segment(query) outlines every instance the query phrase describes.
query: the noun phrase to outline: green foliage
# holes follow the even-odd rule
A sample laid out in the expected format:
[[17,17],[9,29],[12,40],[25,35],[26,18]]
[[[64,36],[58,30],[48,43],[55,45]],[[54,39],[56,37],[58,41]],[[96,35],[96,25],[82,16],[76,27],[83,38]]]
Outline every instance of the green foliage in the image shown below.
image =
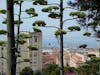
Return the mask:
[[20,73],[20,75],[33,75],[33,71],[30,67],[26,67],[23,69],[22,70]]
[[[100,4],[99,0],[72,0],[74,1],[70,0],[68,4],[73,8],[78,9],[76,10],[82,11],[87,14],[84,18],[84,14],[83,17],[77,20],[79,24],[84,26],[89,27],[91,26],[94,31],[98,34],[98,30],[100,25],[100,10],[99,6],[100,8]],[[70,15],[74,16],[78,14],[72,12]],[[100,36],[95,36],[99,38]],[[93,23],[88,23],[88,22],[92,22]]]
[[36,32],[41,32],[41,30],[35,27],[32,29]]
[[94,22],[90,22],[89,24],[88,22],[88,26],[93,26],[98,24]]
[[81,30],[79,26],[71,26],[67,28],[71,31],[80,31]]
[[31,50],[38,50],[38,48],[34,46],[31,46],[31,45],[27,47]]
[[28,34],[26,33],[21,33],[20,32],[19,37],[25,39],[32,37]]
[[17,42],[21,45],[26,43],[26,40],[22,39]]
[[20,21],[19,20],[15,20],[14,23],[15,24],[19,24],[17,23],[23,24],[23,21],[18,22]]
[[89,75],[94,74],[92,75],[97,75],[97,72],[99,72],[100,59],[99,57],[97,58],[98,57],[94,57],[89,60],[85,62],[85,63],[78,67],[78,71],[79,75]]
[[100,58],[98,57],[93,57],[90,61],[90,62],[97,63],[97,61],[100,65],[99,61],[100,63]]
[[66,66],[64,68],[64,72],[68,72],[68,68],[70,67]]
[[29,62],[31,60],[27,59],[24,59],[23,58],[24,62]]
[[25,11],[28,15],[37,16],[39,15],[36,13],[34,8],[28,8],[30,9],[26,9]]
[[34,75],[42,75],[40,71],[38,70],[36,71],[35,71]]
[[85,44],[83,44],[78,47],[80,48],[86,48],[88,46]]
[[90,65],[86,63],[82,64],[82,65],[78,67],[78,71],[81,73],[78,73],[84,75],[85,74],[89,74],[90,75],[90,71],[89,73],[90,69]]
[[91,18],[93,17],[93,14],[88,14],[88,17]]
[[87,56],[91,58],[91,57],[95,57],[97,55],[93,54],[88,54]]
[[[15,20],[14,23],[14,24],[18,24],[19,22],[19,20]],[[7,24],[7,20],[5,20],[1,23],[6,24]],[[23,21],[20,21],[20,24],[23,24]]]
[[[98,10],[99,12],[100,8],[99,10],[98,8],[100,4],[98,1],[100,0],[89,0],[91,1],[85,0],[78,0],[75,2],[74,0],[73,2],[70,0],[68,4],[73,7],[77,7],[79,10],[84,11],[89,10],[89,11]],[[77,4],[77,2],[78,2],[78,3]],[[92,10],[90,10],[90,9],[91,9]],[[95,11],[95,12],[96,12],[97,11]]]
[[33,8],[28,8],[30,9],[26,9],[25,12],[28,12],[26,13],[31,14],[31,12],[35,12],[35,9]]
[[0,14],[6,14],[6,10],[4,9],[0,9]]
[[74,67],[69,67],[66,69],[68,69],[67,73],[68,72],[76,73],[77,71],[78,70]]
[[20,33],[19,36],[18,44],[20,44],[21,45],[26,43],[27,42],[26,38],[27,39],[31,37],[28,33]]
[[14,4],[19,4],[25,1],[23,0],[14,0]]
[[5,20],[1,23],[6,24],[7,24],[7,20]]
[[47,16],[55,19],[61,18],[60,17],[60,13],[56,12],[52,12]]
[[95,73],[98,75],[100,75],[100,71],[99,71]]
[[18,51],[15,53],[16,57],[21,57],[21,53]]
[[33,5],[47,5],[48,1],[47,3],[47,0],[33,0]]
[[6,34],[8,32],[5,30],[0,30],[0,35]]
[[88,5],[83,5],[82,7],[81,5],[81,10],[86,10],[90,8]]
[[57,6],[48,6],[50,7],[46,7],[41,10],[44,12],[52,12],[54,10],[58,10],[60,8]]
[[0,46],[1,46],[6,43],[4,41],[0,41]]
[[52,75],[57,75],[55,71],[53,71],[49,74]]
[[97,37],[100,38],[100,30],[98,31],[97,32]]
[[60,75],[60,67],[59,69],[58,65],[54,64],[49,64],[44,68],[43,69],[43,75]]
[[56,37],[62,34],[66,34],[66,31],[59,29],[55,32],[55,35]]
[[86,32],[82,35],[89,37],[91,36],[91,33],[87,32]]
[[14,4],[19,4],[19,0],[14,0]]
[[45,12],[51,12],[51,9],[49,9],[46,7],[47,8],[43,8],[42,11]]
[[70,16],[77,16],[79,18],[83,18],[87,15],[85,13],[81,12],[70,12]]
[[36,21],[31,25],[36,26],[45,26],[47,24],[42,20],[38,20]]

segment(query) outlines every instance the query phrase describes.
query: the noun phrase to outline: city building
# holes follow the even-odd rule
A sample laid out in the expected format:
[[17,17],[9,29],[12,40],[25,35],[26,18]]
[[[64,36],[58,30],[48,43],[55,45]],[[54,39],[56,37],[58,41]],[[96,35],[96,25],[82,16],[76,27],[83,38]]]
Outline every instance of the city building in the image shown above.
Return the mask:
[[[43,68],[47,66],[49,64],[56,64],[60,65],[60,52],[58,48],[56,48],[50,47],[49,51],[50,50],[49,52],[47,48],[47,52],[42,51],[42,33],[40,32],[22,32],[31,36],[30,37],[30,38],[25,39],[26,43],[22,44],[19,45],[18,49],[19,55],[17,52],[16,55],[18,55],[17,60],[16,75],[19,75],[19,73],[23,68],[28,66],[32,68],[34,71],[39,70],[41,71],[42,69]],[[63,58],[64,62],[64,66],[68,66],[77,68],[78,66],[82,64],[88,59],[87,56],[89,54],[95,54],[98,58],[99,56],[99,51],[92,49],[75,49],[71,50],[66,48],[66,49],[64,48]],[[0,46],[0,73],[2,74],[6,74],[7,72],[7,44],[3,44],[5,45]],[[33,48],[29,48],[30,45]]]
[[[39,70],[41,71],[42,69],[42,32],[24,32],[22,33],[28,34],[32,37],[25,39],[26,43],[22,44],[21,43],[18,47],[18,52],[16,52],[17,60],[16,75],[19,75],[19,73],[23,68],[28,66],[32,68],[34,71]],[[0,46],[0,73],[5,73],[6,75],[7,69],[7,44],[4,46]],[[32,50],[28,47],[31,46],[38,48],[37,49],[37,50],[32,49]]]
[[63,56],[64,60],[64,66],[69,66],[71,58],[71,52],[67,50],[65,51],[64,52],[64,58]]
[[93,54],[97,57],[99,57],[99,51],[98,51],[94,49],[91,49],[87,51],[87,54]]
[[38,48],[38,50],[29,50],[30,52],[29,51],[30,55],[30,63],[33,70],[42,70],[42,33],[40,32],[35,33],[37,32],[31,32],[33,33],[28,33],[32,36],[29,40],[29,45],[30,45],[34,46]]
[[7,69],[7,54],[4,53],[7,53],[7,49],[6,44],[2,44],[4,45],[0,46],[0,71],[1,75],[6,75]]
[[78,53],[74,53],[71,57],[71,59],[69,65],[71,67],[73,67],[77,68],[77,67],[85,62],[85,58],[83,54]]
[[[82,54],[78,52],[73,52],[69,50],[64,50],[63,60],[64,62],[64,66],[68,66],[77,68],[78,66],[82,64],[86,61],[85,58],[84,53]],[[44,52],[43,55],[43,66],[47,66],[49,64],[56,64],[60,65],[60,61],[61,63],[60,59],[60,55],[59,50],[54,51],[53,49],[52,52]]]
[[57,64],[58,58],[58,51],[54,48],[51,49],[53,50],[48,52],[47,50],[47,52],[43,52],[42,55],[42,65],[44,69],[45,67],[49,65],[47,64]]

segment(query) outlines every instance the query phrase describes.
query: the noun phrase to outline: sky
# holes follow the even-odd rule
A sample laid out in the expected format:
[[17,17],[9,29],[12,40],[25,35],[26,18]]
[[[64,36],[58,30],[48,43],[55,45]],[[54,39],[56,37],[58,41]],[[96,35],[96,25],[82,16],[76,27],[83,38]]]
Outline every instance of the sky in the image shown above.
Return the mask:
[[[22,7],[22,11],[25,11],[25,9],[32,7],[36,9],[36,13],[37,12],[39,16],[37,17],[32,18],[28,19],[22,19],[24,23],[21,25],[21,29],[19,30],[24,31],[33,31],[32,28],[32,23],[37,20],[43,20],[45,21],[47,26],[55,26],[59,27],[59,19],[54,19],[48,18],[48,13],[41,12],[41,10],[43,7],[47,7],[45,6],[37,6],[31,5],[33,4],[29,1],[31,0],[27,0],[27,1],[23,3]],[[86,37],[82,35],[86,30],[86,29],[81,28],[83,29],[79,32],[77,31],[73,32],[69,32],[65,35],[64,36],[64,47],[71,48],[75,48],[82,44],[87,44],[88,46],[88,48],[97,48],[99,47],[99,43],[97,42],[95,38],[90,37]],[[42,30],[43,34],[42,40],[43,44],[42,42],[43,47],[59,47],[59,43],[54,34],[54,32],[57,30],[54,28],[45,28],[41,27],[40,29]],[[73,25],[78,25],[78,23],[74,20],[70,21],[68,21],[64,23],[64,30],[68,31],[67,30],[67,27]],[[69,13],[72,11],[76,11],[71,9],[66,9],[64,12],[64,19],[73,18],[69,16]],[[6,29],[6,25],[2,25],[3,17],[7,17],[3,15],[0,15],[0,29]],[[0,0],[0,9],[5,8],[6,8],[6,0]],[[59,3],[59,0],[48,0],[50,4],[53,3]],[[19,6],[15,5],[15,11],[14,9],[15,15],[18,11],[18,7]],[[28,17],[28,15],[27,14],[23,12],[21,17]],[[64,7],[66,7],[67,3],[68,0],[64,0]],[[0,38],[1,39],[3,40],[4,39],[2,35]],[[90,32],[94,32],[93,31],[89,29]],[[17,16],[15,16],[15,19],[17,19]]]

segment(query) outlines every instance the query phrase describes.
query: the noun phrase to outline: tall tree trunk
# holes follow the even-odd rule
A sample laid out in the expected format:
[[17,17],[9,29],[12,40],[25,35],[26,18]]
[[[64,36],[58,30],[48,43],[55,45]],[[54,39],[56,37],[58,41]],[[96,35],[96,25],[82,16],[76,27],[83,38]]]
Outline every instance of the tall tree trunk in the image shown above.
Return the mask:
[[[60,61],[61,59],[60,68],[61,66],[60,71],[60,75],[64,75],[64,67],[63,63],[64,65],[63,60],[63,34],[64,33],[60,34]],[[60,0],[60,29],[63,30],[63,0]]]
[[19,12],[18,17],[18,21],[17,34],[17,39],[16,43],[17,41],[16,46],[17,52],[18,50],[19,43],[18,45],[20,31],[20,25],[21,17],[21,13],[22,3],[23,2],[19,1]]
[[7,0],[7,28],[8,34],[7,39],[8,37],[8,40],[7,44],[8,42],[8,46],[7,50],[8,48],[7,52],[8,50],[7,55],[7,64],[8,66],[7,65],[8,69],[7,67],[8,71],[7,75],[15,75],[16,73],[16,58],[15,53],[16,51],[15,46],[15,42],[14,29],[14,15],[13,4],[13,0]]

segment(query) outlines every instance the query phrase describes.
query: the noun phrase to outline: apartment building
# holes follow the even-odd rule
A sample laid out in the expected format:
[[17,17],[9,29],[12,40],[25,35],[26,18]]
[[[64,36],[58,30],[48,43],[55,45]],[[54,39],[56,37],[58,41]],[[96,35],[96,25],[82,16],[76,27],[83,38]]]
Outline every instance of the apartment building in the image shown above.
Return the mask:
[[5,43],[4,45],[0,46],[0,71],[1,75],[6,75],[7,69],[7,54],[4,53],[7,53],[7,48]]
[[51,52],[43,52],[42,58],[42,62],[43,68],[47,66],[49,65],[47,64],[58,64],[58,52],[57,51],[53,51]]
[[29,39],[26,39],[26,43],[25,43],[21,45],[19,45],[18,50],[20,53],[19,52],[19,57],[17,57],[17,62],[16,66],[17,64],[16,70],[16,74],[19,75],[19,73],[24,67],[29,66],[30,66],[30,65],[29,61],[27,62],[23,61],[27,59],[27,60],[30,60],[29,51],[28,47],[29,45]]
[[87,51],[87,54],[93,54],[97,57],[99,57],[99,51],[98,51],[94,49],[91,49]]
[[[16,75],[19,75],[19,73],[23,68],[27,66],[31,67],[34,71],[37,70],[42,70],[42,32],[26,32],[28,33],[24,32],[22,33],[28,34],[32,37],[25,39],[26,41],[26,43],[22,44],[19,45],[18,49],[19,53],[19,57],[17,57],[17,64],[16,71]],[[0,46],[0,73],[5,73],[6,75],[7,69],[7,59],[6,61],[7,55],[7,45],[3,46]],[[29,46],[33,46],[37,48],[39,50],[32,50],[28,48]]]
[[85,62],[85,58],[83,54],[78,53],[74,53],[71,57],[71,59],[69,65],[71,67],[73,67],[77,68],[77,67]]
[[[77,68],[78,66],[85,62],[85,58],[84,54],[78,53],[79,52],[73,53],[72,52],[68,50],[64,50],[63,60],[64,62],[64,66],[68,66]],[[60,65],[60,57],[59,50],[55,51],[57,52],[52,51],[54,52],[47,52],[43,53],[43,65],[46,66],[49,64],[56,64]]]
[[41,32],[35,33],[37,32],[33,32],[29,34],[32,36],[29,40],[29,45],[30,45],[34,46],[38,48],[38,50],[31,50],[29,51],[30,55],[30,63],[33,70],[42,70],[42,33]]
[[64,58],[63,56],[64,60],[64,66],[68,66],[70,64],[71,56],[71,52],[67,50],[65,51],[64,52]]

